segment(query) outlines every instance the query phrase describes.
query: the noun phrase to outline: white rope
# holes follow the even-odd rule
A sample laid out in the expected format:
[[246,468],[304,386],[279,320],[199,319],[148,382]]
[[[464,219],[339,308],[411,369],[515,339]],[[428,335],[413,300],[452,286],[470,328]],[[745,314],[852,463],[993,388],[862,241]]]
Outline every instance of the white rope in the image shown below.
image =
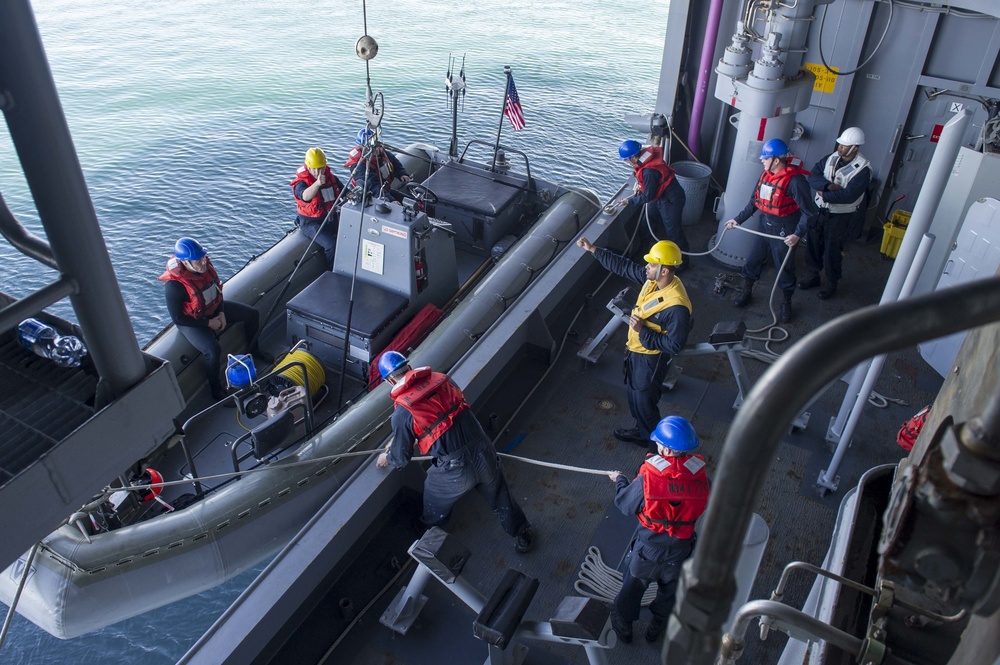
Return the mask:
[[[574,589],[583,596],[611,604],[621,590],[623,576],[621,572],[609,567],[604,563],[598,548],[591,545],[580,569],[578,578],[574,583]],[[644,607],[649,606],[655,597],[657,589],[657,584],[654,580],[647,589],[642,598],[641,605]]]
[[591,469],[531,459],[512,455],[505,453],[496,453],[501,457],[518,460],[524,462],[535,465],[571,471],[586,474],[607,476],[613,470],[601,470]]

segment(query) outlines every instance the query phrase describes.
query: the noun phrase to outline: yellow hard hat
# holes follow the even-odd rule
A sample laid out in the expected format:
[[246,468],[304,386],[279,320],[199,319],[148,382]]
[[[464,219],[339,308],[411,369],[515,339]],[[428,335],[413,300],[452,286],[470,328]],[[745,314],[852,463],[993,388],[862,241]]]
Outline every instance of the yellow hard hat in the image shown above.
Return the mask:
[[308,149],[305,155],[305,165],[310,168],[322,168],[327,166],[327,159],[325,154],[318,146]]
[[683,261],[681,251],[678,246],[674,242],[665,240],[655,243],[644,257],[645,261],[650,264],[672,266],[679,266]]

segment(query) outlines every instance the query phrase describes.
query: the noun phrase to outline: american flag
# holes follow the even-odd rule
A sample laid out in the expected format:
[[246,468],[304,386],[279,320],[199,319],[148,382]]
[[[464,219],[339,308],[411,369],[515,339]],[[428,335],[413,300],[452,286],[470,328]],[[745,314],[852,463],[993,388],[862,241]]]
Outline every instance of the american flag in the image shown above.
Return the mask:
[[523,129],[525,125],[525,121],[520,101],[513,79],[512,74],[508,80],[504,113],[509,120],[512,126],[515,131]]

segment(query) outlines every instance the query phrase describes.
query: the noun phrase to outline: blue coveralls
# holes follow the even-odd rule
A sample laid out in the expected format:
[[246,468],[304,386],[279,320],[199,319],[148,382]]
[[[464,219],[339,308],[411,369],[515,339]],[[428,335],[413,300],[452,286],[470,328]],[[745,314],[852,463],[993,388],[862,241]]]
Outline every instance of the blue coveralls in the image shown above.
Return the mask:
[[[645,326],[639,332],[640,342],[644,348],[661,352],[654,354],[634,353],[626,349],[624,365],[624,380],[626,387],[628,407],[643,440],[647,440],[661,419],[658,404],[662,390],[662,383],[668,370],[672,355],[678,353],[685,345],[692,326],[691,312],[684,305],[674,305],[653,315],[647,320],[659,326],[662,332],[657,332]],[[637,263],[604,248],[596,248],[594,253],[601,266],[617,275],[641,284],[647,282],[645,265]]]
[[[449,520],[455,502],[474,488],[484,497],[508,534],[516,537],[529,525],[525,515],[511,495],[495,449],[471,410],[467,409],[457,414],[452,425],[432,445],[429,453],[434,459],[428,470],[424,486],[422,522],[429,527],[442,525]],[[388,454],[389,463],[396,469],[406,466],[414,453],[415,439],[412,414],[405,407],[397,406],[391,418],[393,437]]]
[[[755,282],[760,279],[764,262],[769,254],[776,269],[780,268],[789,249],[782,239],[793,234],[801,238],[805,236],[808,222],[814,224],[820,213],[814,201],[812,191],[804,176],[797,174],[789,180],[788,191],[800,209],[782,217],[761,213],[760,231],[781,238],[766,238],[754,235],[753,242],[741,272],[745,279]],[[796,288],[795,265],[793,254],[778,278],[778,286],[789,299]],[[733,218],[740,225],[758,211],[753,195],[747,206]]]
[[[622,589],[614,601],[615,612],[629,623],[638,619],[641,606],[641,599],[650,583],[657,581],[657,592],[649,608],[654,616],[665,621],[672,610],[682,564],[692,554],[697,536],[686,539],[681,539],[640,526],[635,540],[624,564]],[[616,481],[615,504],[623,514],[633,518],[645,504],[643,481],[631,482],[623,475],[619,475]]]
[[[807,230],[807,246],[806,263],[813,275],[817,275],[823,269],[829,284],[834,285],[842,278],[842,253],[851,223],[858,214],[857,210],[844,213],[833,213],[823,209],[818,222]],[[825,191],[826,186],[830,184],[824,173],[828,156],[816,164],[807,180],[811,188],[820,193],[826,203],[850,203],[860,198],[869,186],[871,175],[870,166],[858,171],[845,188],[834,191]],[[842,168],[847,162],[841,159],[837,164],[837,169]]]
[[658,240],[669,240],[675,243],[685,253],[689,251],[689,244],[682,227],[682,215],[686,200],[685,192],[675,177],[660,197],[656,199],[651,199],[652,193],[656,192],[660,184],[661,174],[652,168],[647,168],[642,171],[643,179],[643,191],[628,198],[628,204],[638,206],[645,205],[651,227],[655,229],[658,223],[662,231]]
[[[328,269],[333,269],[339,222],[339,211],[335,210],[330,213],[329,218],[323,226],[324,217],[318,217],[314,218],[297,215],[298,224],[300,232],[307,237],[312,239],[324,249]],[[294,189],[295,199],[302,200],[302,194],[307,187],[305,182],[297,182]],[[343,183],[334,175],[335,185],[339,192],[343,190]]]

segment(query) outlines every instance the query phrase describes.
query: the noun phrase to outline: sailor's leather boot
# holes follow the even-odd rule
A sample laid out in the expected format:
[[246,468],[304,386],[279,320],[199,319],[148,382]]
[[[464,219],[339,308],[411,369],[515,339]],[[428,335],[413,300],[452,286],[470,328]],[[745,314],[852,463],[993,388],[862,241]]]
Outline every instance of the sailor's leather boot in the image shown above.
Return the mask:
[[744,283],[742,289],[738,292],[733,301],[734,306],[738,308],[744,308],[750,301],[754,284],[754,280],[744,278]]

